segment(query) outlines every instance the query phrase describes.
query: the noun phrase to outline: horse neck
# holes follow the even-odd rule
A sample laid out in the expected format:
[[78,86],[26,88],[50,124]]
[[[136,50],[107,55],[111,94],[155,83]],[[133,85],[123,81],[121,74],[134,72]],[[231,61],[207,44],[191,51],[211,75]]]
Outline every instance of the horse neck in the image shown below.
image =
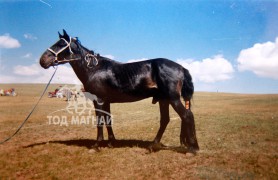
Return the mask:
[[89,69],[85,66],[84,65],[81,61],[84,61],[82,60],[84,59],[80,60],[80,62],[70,62],[70,64],[72,67],[75,73],[79,79],[82,83],[83,84],[85,85],[89,79],[89,76],[92,74],[87,70]]
[[85,58],[86,54],[91,53],[90,51],[81,45],[80,44],[81,56],[81,60],[73,61],[70,62],[70,64],[72,67],[75,73],[79,79],[82,83],[84,85],[88,82],[89,78],[93,73],[94,71],[88,67],[87,66],[85,62]]
[[[99,69],[99,67],[88,67],[87,64],[87,63],[84,58],[89,53],[94,53],[89,50],[81,45],[80,46],[82,59],[77,61],[74,61],[70,62],[70,64],[75,72],[80,81],[82,82],[84,86],[86,85],[89,80],[89,79],[95,72],[97,68]],[[98,66],[103,66],[104,63],[107,69],[108,66],[112,66],[116,64],[119,64],[119,62],[117,62],[108,58],[103,57],[101,56],[97,56],[98,64]]]

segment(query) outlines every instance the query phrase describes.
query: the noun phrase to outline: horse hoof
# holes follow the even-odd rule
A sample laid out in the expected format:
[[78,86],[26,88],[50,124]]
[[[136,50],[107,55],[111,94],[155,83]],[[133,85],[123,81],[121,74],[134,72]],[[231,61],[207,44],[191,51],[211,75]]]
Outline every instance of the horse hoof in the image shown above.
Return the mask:
[[186,151],[186,154],[189,154],[196,155],[198,150],[199,150],[199,148],[193,147],[188,147]]
[[151,144],[148,148],[150,152],[155,152],[159,151],[165,147],[162,143],[155,143]]
[[91,149],[87,152],[91,154],[98,152],[98,151],[95,150],[97,149]]
[[195,153],[187,152],[186,152],[185,156],[188,157],[193,157],[197,155]]
[[89,151],[93,150],[92,151],[92,152],[95,151],[96,152],[100,152],[100,149],[98,145],[93,145]]
[[111,142],[108,143],[108,148],[114,148],[113,143]]

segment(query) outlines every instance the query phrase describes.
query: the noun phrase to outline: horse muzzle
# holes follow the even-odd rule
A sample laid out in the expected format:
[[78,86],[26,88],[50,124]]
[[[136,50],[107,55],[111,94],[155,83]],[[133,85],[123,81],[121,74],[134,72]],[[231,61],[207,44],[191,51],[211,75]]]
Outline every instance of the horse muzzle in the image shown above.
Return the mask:
[[43,54],[40,59],[40,63],[41,67],[45,68],[43,69],[47,69],[51,66],[54,66],[55,65],[54,63],[55,57],[52,55],[46,52],[46,53]]

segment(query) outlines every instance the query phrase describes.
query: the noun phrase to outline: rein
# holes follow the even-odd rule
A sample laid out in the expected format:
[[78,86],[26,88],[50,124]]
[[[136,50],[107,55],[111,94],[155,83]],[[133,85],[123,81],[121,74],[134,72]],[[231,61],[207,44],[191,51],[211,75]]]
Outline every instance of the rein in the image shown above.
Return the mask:
[[[74,56],[74,53],[71,48],[72,39],[70,36],[70,41],[68,42],[67,43],[66,39],[62,38],[60,39],[62,40],[67,44],[66,46],[62,48],[57,52],[56,52],[52,49],[50,48],[46,49],[55,55],[55,57],[53,61],[53,65],[57,65],[62,62],[69,62],[73,61],[82,60],[82,58],[77,58],[65,59],[64,57],[64,60],[58,60],[58,55],[64,51],[65,49],[69,48],[70,54],[70,58],[73,54]],[[92,54],[88,53],[89,54],[86,54],[85,58],[84,58],[87,63],[87,67],[89,68],[93,68],[93,66],[90,66],[90,63],[92,59],[95,60],[96,63],[94,63],[95,67],[98,63],[98,60],[96,56]],[[74,38],[73,38],[74,40],[76,39]]]
[[30,117],[38,105],[46,91],[50,84],[58,68],[59,67],[55,68],[55,70],[49,81],[40,97],[37,102],[32,109],[28,115],[18,128],[13,134],[4,140],[2,141],[0,141],[0,145],[3,144],[11,139],[17,134],[27,121]]

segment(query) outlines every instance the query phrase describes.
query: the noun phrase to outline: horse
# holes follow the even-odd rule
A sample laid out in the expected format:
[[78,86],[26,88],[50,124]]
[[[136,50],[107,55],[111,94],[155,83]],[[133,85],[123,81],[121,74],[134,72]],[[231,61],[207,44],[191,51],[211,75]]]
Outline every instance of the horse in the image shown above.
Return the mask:
[[[94,110],[94,106],[93,102],[98,100],[97,96],[87,92],[83,92],[81,91],[77,97],[73,100],[75,101],[68,101],[68,106],[66,108],[67,111],[72,114],[75,112],[76,113],[78,113],[78,115],[82,115],[87,112],[90,116],[92,114],[90,113]],[[101,103],[100,101],[99,103]]]
[[4,96],[4,89],[0,89],[0,96]]
[[68,102],[71,98],[73,94],[73,93],[70,88],[65,85],[66,86],[61,87],[56,94],[57,99],[58,98],[61,98],[66,97],[66,99]]
[[18,94],[16,93],[14,88],[11,88],[6,90],[1,89],[0,91],[0,95],[3,96],[15,96]]
[[[75,38],[70,37],[64,29],[62,35],[58,31],[59,40],[45,51],[40,58],[40,64],[42,68],[46,69],[52,66],[57,66],[62,64],[69,63],[77,76],[83,84],[85,91],[97,96],[98,100],[93,102],[96,110],[95,112],[97,117],[106,116],[110,116],[110,103],[129,103],[152,97],[152,104],[159,103],[160,115],[160,127],[153,141],[148,148],[152,151],[159,145],[164,132],[170,120],[169,113],[169,107],[172,106],[181,119],[180,144],[187,149],[187,152],[191,152],[195,154],[199,149],[199,147],[196,136],[195,123],[193,112],[191,110],[191,101],[194,91],[194,86],[189,71],[180,65],[170,60],[163,58],[150,59],[144,61],[129,63],[121,63],[102,56],[83,46],[77,37]],[[99,146],[104,139],[103,132],[104,121],[97,123],[97,136],[96,143],[91,147],[99,151]],[[113,144],[117,142],[110,122],[105,122],[108,135],[108,146],[113,148]],[[181,96],[185,102],[185,107],[182,103]]]

